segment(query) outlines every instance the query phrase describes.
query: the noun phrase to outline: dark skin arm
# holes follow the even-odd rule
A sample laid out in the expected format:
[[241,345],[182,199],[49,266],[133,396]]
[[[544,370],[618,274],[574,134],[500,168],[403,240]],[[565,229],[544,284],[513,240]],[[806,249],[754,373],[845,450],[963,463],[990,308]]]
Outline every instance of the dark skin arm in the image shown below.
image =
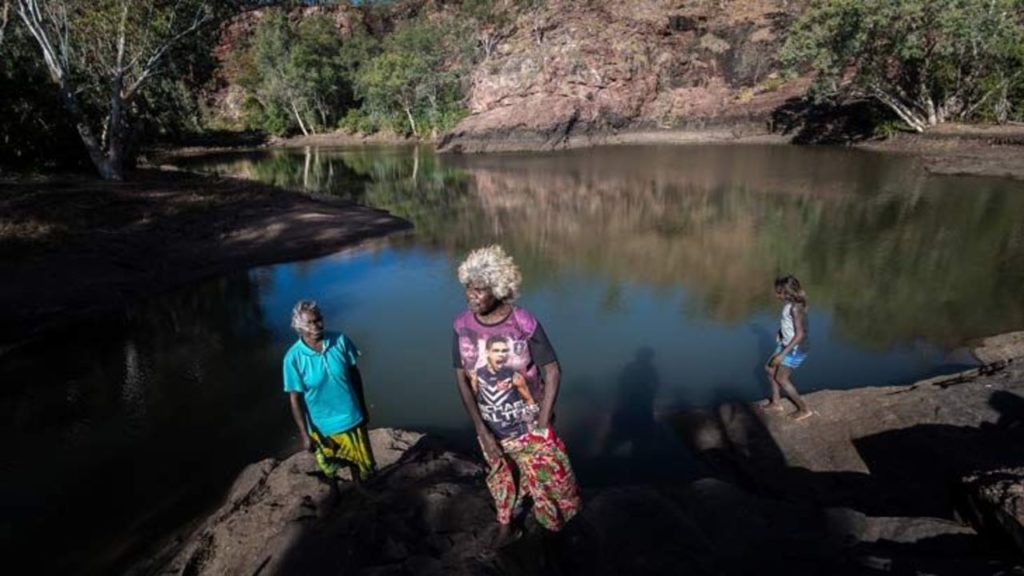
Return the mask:
[[558,362],[551,362],[543,366],[544,374],[544,392],[538,420],[538,426],[544,430],[550,427],[554,406],[557,396],[560,383],[560,367]]
[[534,404],[536,403],[525,379],[521,374],[517,372],[513,376],[512,380],[514,385],[527,404]]
[[782,358],[788,354],[805,339],[805,312],[803,304],[795,304],[792,308],[792,312],[794,323],[794,337],[779,353],[772,357],[769,362],[769,366],[776,367],[781,363]]
[[368,425],[370,417],[369,416],[368,406],[365,399],[363,380],[361,372],[357,366],[353,365],[349,367],[350,381],[364,416],[363,424]]
[[304,399],[301,393],[295,392],[290,392],[289,397],[292,416],[298,430],[303,443],[304,450],[312,452],[313,444],[306,427],[307,417],[307,413]]
[[455,374],[457,384],[464,408],[469,416],[486,455],[489,460],[497,459],[501,456],[502,452],[499,444],[484,422],[477,405],[470,380],[472,376],[465,369],[456,369]]

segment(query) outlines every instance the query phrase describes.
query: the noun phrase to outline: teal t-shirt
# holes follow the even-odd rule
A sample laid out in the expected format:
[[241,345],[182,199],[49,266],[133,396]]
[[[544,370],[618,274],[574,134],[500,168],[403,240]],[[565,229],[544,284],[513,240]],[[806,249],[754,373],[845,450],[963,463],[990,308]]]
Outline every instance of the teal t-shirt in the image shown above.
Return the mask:
[[349,368],[355,366],[359,351],[349,338],[339,333],[327,333],[324,337],[324,351],[320,353],[312,349],[300,339],[287,351],[283,363],[284,391],[303,393],[309,417],[321,435],[333,435],[350,429],[361,423],[364,418],[358,399],[351,383]]

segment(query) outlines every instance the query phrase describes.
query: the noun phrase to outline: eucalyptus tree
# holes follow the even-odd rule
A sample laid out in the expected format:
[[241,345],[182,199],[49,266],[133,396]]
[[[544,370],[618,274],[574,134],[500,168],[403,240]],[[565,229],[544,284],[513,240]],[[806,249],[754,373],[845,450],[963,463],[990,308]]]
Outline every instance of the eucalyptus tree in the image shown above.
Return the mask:
[[809,68],[817,75],[811,91],[818,98],[850,96],[872,98],[890,109],[909,126],[919,132],[943,122],[983,117],[1005,121],[1011,110],[1010,97],[1024,81],[1024,0],[813,0],[789,31],[781,56],[793,71]]
[[413,135],[420,135],[423,127],[416,119],[421,118],[433,129],[446,129],[457,120],[463,109],[463,85],[472,57],[473,39],[464,24],[447,21],[435,22],[423,18],[404,22],[382,41],[378,53],[359,67],[355,79],[355,95],[362,99],[362,108],[370,115],[388,117],[402,116]]
[[332,20],[322,15],[314,15],[293,19],[285,10],[273,9],[265,13],[254,30],[248,47],[237,54],[234,68],[240,71],[235,78],[257,105],[257,115],[260,127],[276,133],[286,133],[295,126],[306,135],[333,128],[344,105],[351,97],[342,56],[342,40]]
[[215,6],[212,0],[14,0],[16,13],[33,38],[63,106],[71,118],[92,163],[102,178],[120,180],[132,153],[133,119],[141,93],[166,69],[168,60],[180,49],[197,50],[210,48],[188,44],[198,32],[215,20],[218,12],[231,3],[219,3]]

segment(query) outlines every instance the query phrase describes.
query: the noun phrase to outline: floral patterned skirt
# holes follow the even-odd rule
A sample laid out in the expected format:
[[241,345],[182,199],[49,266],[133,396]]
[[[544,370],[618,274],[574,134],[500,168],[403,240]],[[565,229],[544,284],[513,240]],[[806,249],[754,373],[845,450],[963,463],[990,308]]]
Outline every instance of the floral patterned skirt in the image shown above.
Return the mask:
[[[533,502],[533,513],[539,524],[548,530],[558,531],[579,511],[581,504],[578,486],[562,441],[549,429],[529,432],[521,436],[501,441],[503,455],[496,459],[488,459],[489,470],[486,483],[496,503],[498,523],[508,524],[516,504],[522,496],[529,495]],[[518,475],[518,488],[516,481]]]

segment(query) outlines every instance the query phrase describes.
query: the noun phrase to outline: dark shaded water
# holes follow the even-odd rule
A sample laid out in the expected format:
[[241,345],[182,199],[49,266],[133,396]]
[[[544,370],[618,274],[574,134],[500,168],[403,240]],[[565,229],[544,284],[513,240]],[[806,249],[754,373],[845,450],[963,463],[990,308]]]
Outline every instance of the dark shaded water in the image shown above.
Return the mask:
[[522,303],[541,319],[559,354],[565,372],[557,420],[585,485],[677,478],[695,468],[659,417],[678,408],[731,399],[752,400],[766,393],[760,367],[772,348],[778,311],[770,295],[773,276],[788,271],[802,278],[810,295],[813,354],[795,378],[801,390],[899,383],[962,368],[972,361],[961,348],[969,339],[1024,327],[1024,189],[1010,180],[926,176],[912,160],[847,150],[786,147],[695,146],[610,148],[553,153],[440,158],[415,148],[305,150],[206,157],[187,162],[192,169],[238,175],[385,208],[414,222],[415,232],[356,251],[312,261],[254,269],[151,300],[109,318],[81,326],[2,360],[2,540],[23,552],[61,541],[70,547],[65,566],[101,565],[186,518],[224,487],[243,464],[296,447],[280,381],[279,359],[293,338],[287,327],[290,307],[300,297],[317,297],[325,308],[328,326],[343,329],[360,345],[373,424],[436,431],[464,443],[470,434],[450,370],[451,318],[464,307],[453,269],[469,248],[500,241],[515,256],[525,274]]

